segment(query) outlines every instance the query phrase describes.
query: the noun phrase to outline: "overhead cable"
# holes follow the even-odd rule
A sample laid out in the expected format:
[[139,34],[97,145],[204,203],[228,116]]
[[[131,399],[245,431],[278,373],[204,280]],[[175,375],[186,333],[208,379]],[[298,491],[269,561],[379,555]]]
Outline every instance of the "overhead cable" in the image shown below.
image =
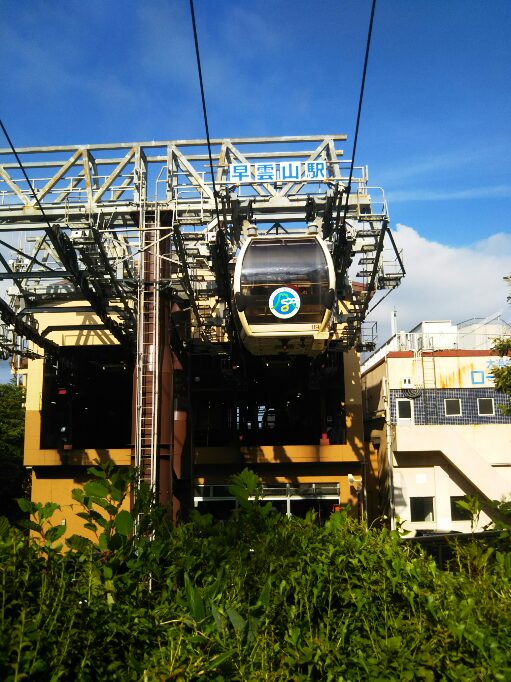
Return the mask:
[[[346,199],[343,216],[343,228],[346,222],[350,194],[352,181],[359,130],[362,106],[364,95],[366,77],[371,40],[376,3],[376,0],[372,0],[372,5],[368,33],[367,37],[363,70],[358,106],[351,163],[346,194]],[[339,229],[340,219],[340,211],[343,193],[338,198],[337,215],[335,229],[335,233]],[[338,192],[338,184],[337,189]]]
[[207,112],[204,89],[199,46],[193,0],[190,0],[190,8],[194,37],[195,49],[200,87],[203,113],[208,150],[212,181],[214,199],[218,228],[221,225],[218,202],[213,164]]
[[[210,138],[204,87],[201,64],[194,6],[193,0],[190,0],[190,10],[192,22],[195,48],[200,88],[203,114],[207,143],[212,182],[213,192],[218,229],[217,234],[216,245],[217,249],[223,244],[221,229],[222,225],[220,217],[218,201],[213,164]],[[226,304],[232,318],[232,302],[229,292],[226,297]]]

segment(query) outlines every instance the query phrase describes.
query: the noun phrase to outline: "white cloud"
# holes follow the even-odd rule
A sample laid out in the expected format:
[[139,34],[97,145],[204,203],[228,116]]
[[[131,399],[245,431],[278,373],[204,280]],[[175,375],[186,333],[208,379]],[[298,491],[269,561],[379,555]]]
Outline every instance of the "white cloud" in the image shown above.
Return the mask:
[[423,238],[415,229],[398,223],[393,232],[398,248],[403,250],[404,265],[407,273],[400,286],[387,297],[368,318],[378,322],[378,343],[383,343],[390,335],[390,317],[392,309],[397,308],[398,329],[407,331],[423,320],[451,320],[454,324],[474,317],[485,317],[501,310],[505,320],[511,319],[511,308],[507,302],[507,297],[511,292],[503,277],[511,273],[511,234],[498,233],[471,245],[460,247],[449,246]]

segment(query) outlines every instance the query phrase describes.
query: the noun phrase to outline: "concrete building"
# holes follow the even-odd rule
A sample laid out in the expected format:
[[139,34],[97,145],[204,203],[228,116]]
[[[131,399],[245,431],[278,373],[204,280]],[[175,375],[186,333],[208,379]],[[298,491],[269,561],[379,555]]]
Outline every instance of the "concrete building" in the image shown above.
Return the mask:
[[[484,320],[474,319],[456,325],[448,321],[423,321],[409,332],[395,332],[390,340],[368,358],[361,367],[366,430],[366,435],[378,448],[378,468],[380,483],[380,508],[391,517],[393,525],[399,520],[409,531],[470,531],[470,521],[455,503],[466,496],[476,496],[483,501],[507,499],[511,494],[511,416],[504,415],[499,406],[509,403],[509,397],[495,392],[491,368],[509,363],[511,358],[500,358],[491,351],[493,339],[511,335],[511,326],[496,317]],[[479,520],[479,530],[490,521],[491,511],[485,506]]]

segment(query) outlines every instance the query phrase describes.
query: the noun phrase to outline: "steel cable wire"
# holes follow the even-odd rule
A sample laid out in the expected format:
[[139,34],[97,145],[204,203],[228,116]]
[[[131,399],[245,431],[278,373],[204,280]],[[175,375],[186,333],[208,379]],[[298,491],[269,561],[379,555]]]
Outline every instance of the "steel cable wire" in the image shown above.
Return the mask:
[[[362,107],[364,95],[367,70],[374,18],[376,4],[376,0],[372,0],[372,5],[368,33],[367,37],[363,70],[358,105],[354,139],[351,163],[346,194],[346,201],[344,209],[342,226],[344,227],[346,222],[348,207],[349,196],[351,192],[351,186],[355,160],[356,151],[358,139]],[[334,233],[337,233],[340,225],[340,212],[342,200],[342,192],[337,200],[337,215]],[[338,194],[338,184],[336,193]]]
[[193,29],[195,49],[200,87],[203,115],[208,148],[209,162],[211,171],[213,191],[217,221],[219,227],[221,226],[215,179],[213,165],[211,146],[207,113],[203,80],[197,31],[193,0],[190,0],[190,9]]

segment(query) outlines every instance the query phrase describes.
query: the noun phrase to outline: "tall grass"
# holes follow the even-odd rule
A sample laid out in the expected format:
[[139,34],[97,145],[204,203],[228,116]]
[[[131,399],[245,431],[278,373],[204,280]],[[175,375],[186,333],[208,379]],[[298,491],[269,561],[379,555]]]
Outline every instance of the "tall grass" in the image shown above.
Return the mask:
[[367,528],[339,512],[321,527],[311,514],[306,520],[275,515],[270,506],[248,500],[258,486],[254,475],[244,471],[232,484],[240,503],[239,512],[221,524],[197,513],[191,522],[172,528],[150,500],[140,501],[145,513],[134,535],[132,516],[119,510],[130,480],[123,474],[110,468],[95,468],[94,484],[75,494],[84,522],[90,524],[95,541],[72,537],[64,548],[58,546],[60,530],[52,530],[50,506],[28,505],[37,540],[0,521],[0,679],[5,680],[262,680],[274,681],[303,680],[510,680],[511,672],[511,551],[484,552],[475,544],[457,551],[457,572],[442,572],[428,556],[404,547],[397,533]]

